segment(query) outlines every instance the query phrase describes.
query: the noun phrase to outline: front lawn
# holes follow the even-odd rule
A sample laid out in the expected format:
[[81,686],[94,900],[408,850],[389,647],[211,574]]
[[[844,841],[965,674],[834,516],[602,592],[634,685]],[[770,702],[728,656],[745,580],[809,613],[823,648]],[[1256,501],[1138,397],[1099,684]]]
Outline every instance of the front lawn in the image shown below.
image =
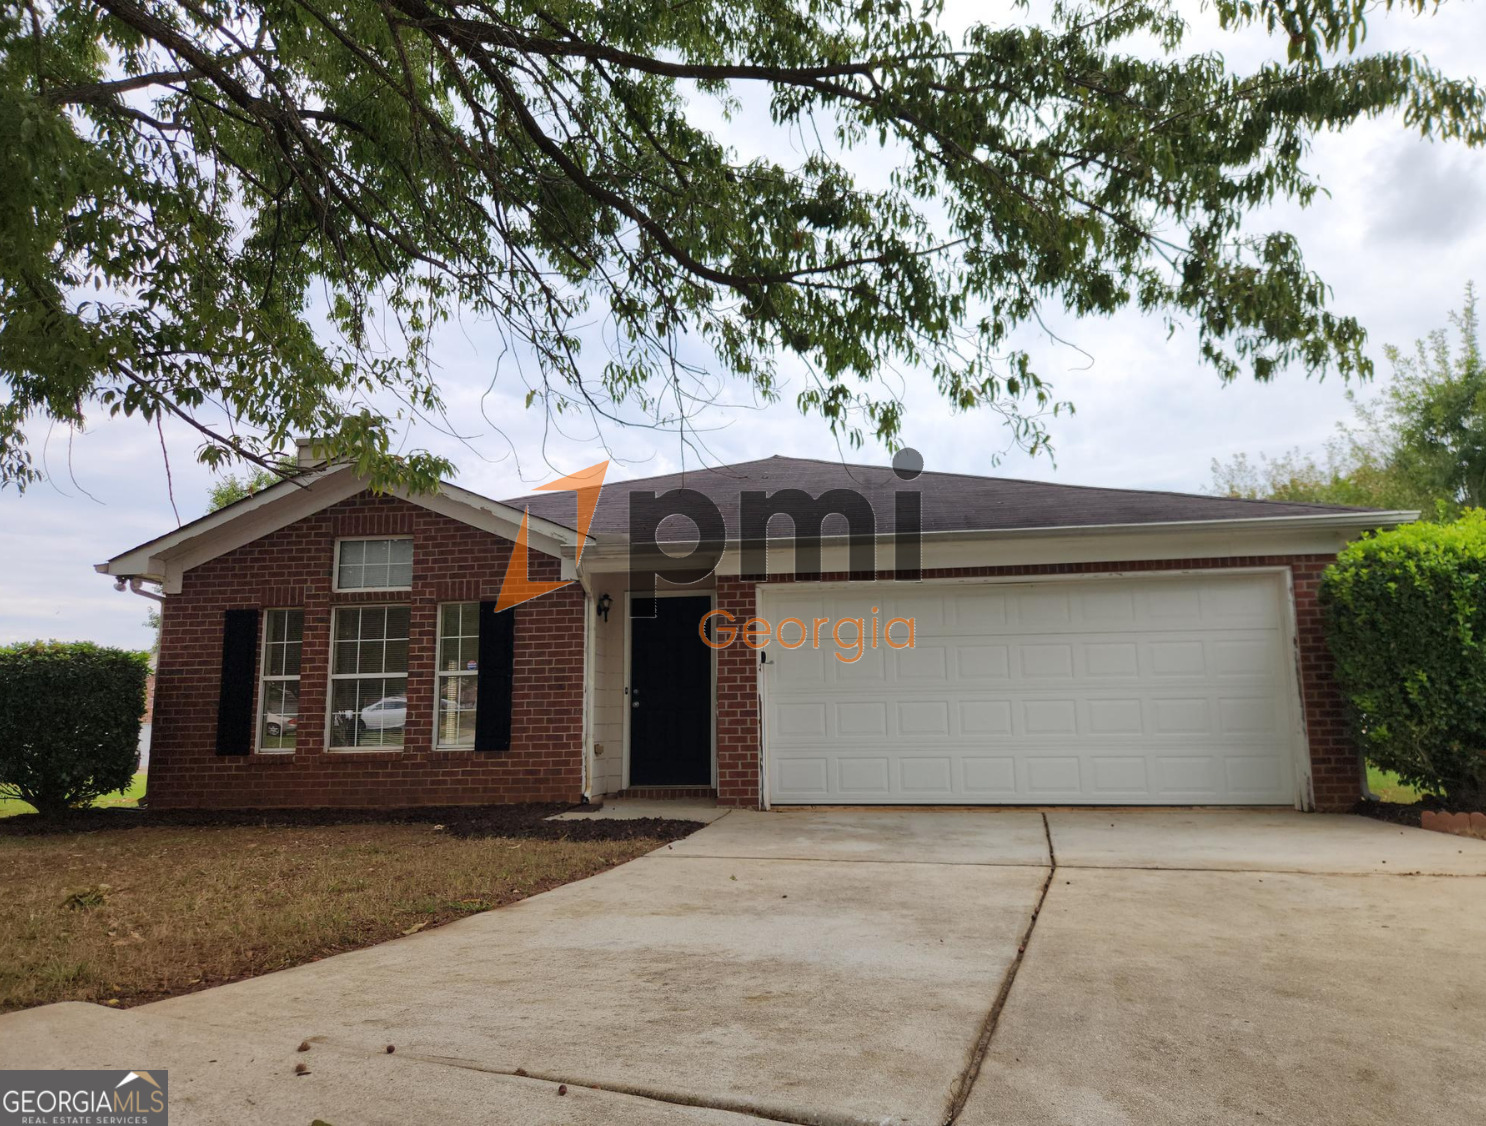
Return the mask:
[[441,924],[601,872],[700,826],[680,822],[646,837],[616,840],[556,840],[501,836],[466,839],[432,823],[362,824],[222,827],[169,825],[82,832],[0,834],[0,884],[6,907],[0,915],[0,1012],[70,999],[128,1006],[294,965]]
[[[94,808],[135,807],[146,791],[146,773],[140,772],[134,775],[131,785],[125,790],[101,796],[92,804]],[[31,805],[18,799],[0,799],[0,818],[26,813],[33,813],[34,809]]]
[[1400,804],[1418,803],[1422,795],[1415,788],[1404,783],[1395,774],[1368,763],[1367,768],[1368,787],[1379,801]]

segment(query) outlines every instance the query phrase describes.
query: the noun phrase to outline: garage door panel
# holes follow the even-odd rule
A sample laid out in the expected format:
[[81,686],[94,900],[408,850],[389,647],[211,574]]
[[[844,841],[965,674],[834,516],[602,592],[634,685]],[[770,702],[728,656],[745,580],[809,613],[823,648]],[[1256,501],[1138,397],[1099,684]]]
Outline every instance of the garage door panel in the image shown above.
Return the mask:
[[1021,676],[1025,680],[1071,679],[1074,674],[1074,650],[1072,644],[1062,643],[1023,642],[1019,647]]
[[807,647],[791,650],[772,643],[768,648],[769,659],[790,682],[822,686],[827,683],[827,661],[834,663],[834,657],[822,650],[818,651]]
[[1077,798],[1084,794],[1081,765],[1077,755],[1039,755],[1023,759],[1022,764],[1026,779],[1026,792],[1030,797],[1048,799],[1060,799]]
[[1007,644],[997,645],[962,645],[955,648],[957,677],[962,681],[978,683],[1011,679],[1011,649]]
[[860,796],[891,794],[892,759],[886,756],[871,757],[854,755],[843,755],[837,760],[838,782],[841,791]]
[[1280,762],[1274,756],[1228,756],[1223,761],[1229,791],[1237,795],[1261,795],[1273,792],[1282,782]]
[[1002,593],[981,591],[974,593],[965,593],[952,596],[954,632],[1004,632],[1008,625],[1007,597]]
[[945,585],[865,584],[766,598],[769,617],[847,617],[917,617],[916,649],[869,648],[856,663],[836,660],[834,643],[790,651],[771,645],[765,685],[770,794],[772,802],[864,802],[1291,803],[1295,794],[1295,708],[1282,662],[1288,657],[1275,578],[1253,575],[1031,584]]
[[886,738],[889,733],[887,704],[880,700],[860,700],[835,703],[834,710],[837,734],[858,737]]
[[1210,701],[1205,697],[1165,697],[1151,700],[1152,734],[1159,736],[1204,735],[1213,733]]
[[1012,703],[1006,700],[964,700],[959,703],[958,713],[961,734],[968,736],[1009,736],[1014,733]]
[[1203,643],[1199,640],[1179,640],[1163,639],[1147,642],[1150,675],[1162,678],[1200,678],[1206,676],[1207,670]]
[[[848,661],[839,661],[833,651],[826,660],[826,680],[835,680],[841,683],[870,683],[878,685],[885,684],[889,678],[890,652],[880,647],[878,649],[864,648],[856,659]],[[846,652],[847,657],[852,656],[853,649]],[[847,637],[850,645],[850,633],[842,635]]]
[[947,700],[932,701],[906,701],[896,704],[897,728],[900,735],[917,737],[950,736],[950,706]]
[[1157,794],[1170,799],[1188,801],[1200,800],[1219,791],[1217,772],[1218,762],[1209,755],[1154,755],[1154,789]]
[[1092,788],[1102,796],[1139,797],[1149,792],[1148,764],[1144,756],[1097,756],[1092,761]]
[[1241,637],[1227,640],[1215,640],[1209,643],[1207,650],[1209,666],[1215,676],[1227,678],[1253,676],[1268,679],[1273,675],[1276,657],[1272,640],[1267,637]]
[[1083,667],[1088,676],[1110,678],[1138,678],[1141,674],[1140,645],[1132,641],[1094,641],[1082,645]]
[[1094,699],[1086,701],[1087,727],[1089,734],[1102,736],[1123,735],[1144,736],[1149,728],[1143,702],[1138,699]]
[[[916,629],[935,636],[954,631],[946,628],[955,619],[955,605],[938,593],[919,595],[895,593],[889,605],[870,599],[861,600],[856,616],[872,613],[884,627],[890,618],[916,619]],[[903,627],[899,626],[893,633],[895,642],[903,639]]]
[[899,684],[910,684],[915,681],[937,686],[945,684],[949,666],[947,646],[933,641],[920,639],[915,648],[888,651],[891,655],[890,659],[895,682]]
[[828,783],[830,761],[823,755],[782,758],[773,763],[774,780],[777,791],[782,797],[792,797],[798,800],[830,800],[831,788]]
[[1277,733],[1280,722],[1275,699],[1271,696],[1257,697],[1222,697],[1217,702],[1218,730],[1219,735],[1269,735]]
[[1134,622],[1136,617],[1136,592],[1128,588],[1111,588],[1104,589],[1085,589],[1078,596],[1077,602],[1078,614],[1077,620],[1085,629],[1099,629],[1124,627]]
[[904,757],[899,759],[901,789],[905,794],[916,795],[935,794],[948,796],[952,794],[954,789],[952,781],[954,760],[950,755],[940,756],[922,756]]

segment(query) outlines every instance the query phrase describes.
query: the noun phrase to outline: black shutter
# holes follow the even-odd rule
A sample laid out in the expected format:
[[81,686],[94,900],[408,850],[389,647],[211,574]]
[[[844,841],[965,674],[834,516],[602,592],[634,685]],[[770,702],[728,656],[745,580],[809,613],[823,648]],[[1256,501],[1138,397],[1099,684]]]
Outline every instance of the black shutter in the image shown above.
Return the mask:
[[478,670],[475,750],[482,752],[503,752],[510,750],[511,736],[515,608],[495,613],[495,602],[480,602],[479,608]]
[[217,755],[245,755],[251,751],[254,739],[253,699],[257,676],[257,645],[260,611],[256,609],[235,609],[225,611],[221,663],[221,676],[217,723],[216,750]]

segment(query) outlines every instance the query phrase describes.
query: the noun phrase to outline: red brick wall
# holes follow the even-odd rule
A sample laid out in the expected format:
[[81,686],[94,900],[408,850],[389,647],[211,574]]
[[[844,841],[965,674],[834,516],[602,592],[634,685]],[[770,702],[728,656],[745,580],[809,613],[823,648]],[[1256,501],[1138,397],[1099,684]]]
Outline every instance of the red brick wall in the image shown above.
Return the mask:
[[[738,642],[716,651],[717,715],[716,743],[719,804],[757,808],[761,801],[760,752],[757,673],[759,653]],[[731,612],[739,625],[755,613],[755,582],[719,575],[716,580],[716,609]]]
[[[151,808],[231,808],[397,806],[534,801],[577,801],[582,790],[583,597],[576,583],[516,608],[514,695],[511,750],[499,753],[433,749],[434,667],[439,603],[496,598],[512,544],[406,501],[363,493],[191,570],[184,576],[183,591],[164,602],[148,786]],[[299,731],[295,753],[218,756],[214,751],[224,609],[241,607],[304,609]],[[407,722],[402,750],[325,752],[331,611],[334,605],[411,605]],[[338,536],[410,534],[414,537],[414,576],[411,593],[332,594],[333,543]],[[531,578],[558,580],[560,561],[533,551],[528,555]]]
[[[924,571],[925,579],[1287,566],[1291,569],[1295,603],[1302,704],[1311,757],[1314,802],[1320,811],[1347,810],[1360,795],[1362,783],[1360,759],[1348,729],[1342,698],[1332,678],[1332,660],[1325,642],[1318,599],[1321,572],[1335,556],[1315,555],[1041,565],[1037,566],[956,568]],[[760,804],[759,724],[756,675],[757,653],[739,643],[718,651],[718,794],[721,804],[750,807]],[[734,614],[740,622],[755,613],[755,579],[718,577],[718,607]],[[822,575],[822,581],[842,581],[849,577],[845,573]],[[770,582],[794,581],[793,576],[771,577]],[[885,571],[876,577],[890,580],[895,574]]]

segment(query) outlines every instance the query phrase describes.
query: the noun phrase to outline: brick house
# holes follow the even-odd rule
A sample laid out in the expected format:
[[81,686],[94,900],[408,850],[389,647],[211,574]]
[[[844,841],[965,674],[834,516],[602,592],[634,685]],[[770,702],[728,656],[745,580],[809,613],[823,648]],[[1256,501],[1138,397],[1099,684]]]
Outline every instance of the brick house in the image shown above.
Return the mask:
[[[1319,575],[1348,538],[1416,514],[1009,480],[778,458],[606,485],[587,511],[570,490],[499,502],[447,485],[434,495],[371,494],[348,466],[317,467],[97,566],[120,582],[157,583],[164,595],[148,790],[152,808],[247,808],[571,801],[613,793],[714,794],[723,804],[1033,804],[1350,806],[1364,786],[1320,628]],[[508,580],[540,595],[501,609]]]

